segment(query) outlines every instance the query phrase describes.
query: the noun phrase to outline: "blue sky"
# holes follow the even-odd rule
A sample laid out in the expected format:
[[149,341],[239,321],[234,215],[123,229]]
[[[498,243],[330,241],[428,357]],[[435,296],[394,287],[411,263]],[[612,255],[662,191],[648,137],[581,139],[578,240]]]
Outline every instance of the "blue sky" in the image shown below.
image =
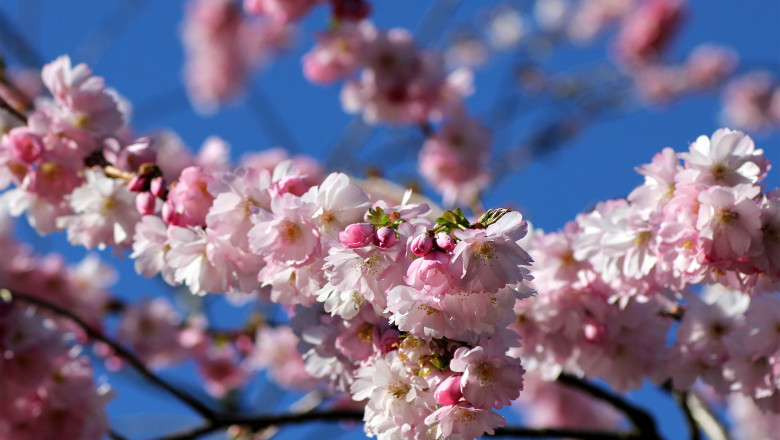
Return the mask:
[[[183,97],[181,83],[183,53],[178,36],[184,2],[169,1],[67,0],[2,0],[0,9],[39,51],[45,62],[67,53],[77,62],[88,61],[97,74],[136,105],[136,111],[149,110],[151,114],[136,114],[139,132],[162,127],[174,129],[189,146],[197,148],[210,135],[217,134],[232,144],[234,160],[246,152],[271,148],[275,141],[253,115],[250,100],[207,118],[192,111]],[[577,138],[508,177],[487,194],[483,203],[489,207],[509,205],[521,208],[536,227],[553,231],[598,200],[626,196],[642,179],[633,168],[647,162],[666,145],[682,152],[700,134],[709,134],[723,125],[719,119],[720,103],[717,95],[691,97],[661,108],[641,109],[586,126]],[[300,57],[311,45],[311,33],[326,26],[325,8],[318,8],[304,23],[296,48],[253,78],[253,90],[266,96],[294,137],[297,151],[323,159],[353,118],[342,111],[338,99],[339,86],[318,87],[308,84],[301,74]],[[780,1],[694,0],[685,26],[669,51],[669,59],[682,60],[697,43],[710,42],[728,45],[739,53],[744,68],[765,67],[780,75]],[[138,386],[139,378],[110,375],[109,381],[120,393],[108,411],[118,429],[137,429],[143,419],[150,430],[136,433],[142,436],[157,433],[165,426],[184,426],[197,420],[162,393]],[[386,147],[399,139],[416,139],[417,134],[379,128],[371,136],[359,158],[378,164],[394,163],[400,156],[402,165],[390,167],[389,175],[403,181],[411,176],[410,149]],[[476,73],[476,94],[467,101],[473,114],[479,115],[506,92],[504,78],[511,56],[502,54]],[[416,0],[373,1],[377,26],[416,29],[429,3]],[[546,66],[556,72],[575,72],[594,62],[609,63],[603,40],[591,48],[564,47],[549,59]],[[634,394],[638,400],[658,414],[662,431],[669,438],[685,438],[682,420],[670,400],[649,389]],[[503,142],[493,147],[498,150],[526,138],[557,114],[533,101],[525,102],[529,114],[505,133],[496,137]],[[115,291],[127,299],[163,292],[159,283],[138,283],[130,263],[104,254],[120,267],[121,280]],[[68,247],[61,235],[42,239],[23,226],[18,233],[42,252],[60,250],[77,259],[85,252]],[[450,23],[473,25],[481,10],[496,1],[463,1]],[[773,163],[780,164],[780,136],[776,134],[755,134],[756,143]],[[191,385],[196,380],[191,368],[183,374],[165,373],[173,381]],[[780,174],[774,169],[766,182],[770,188],[779,186]],[[84,41],[105,52],[98,60],[91,56]],[[216,304],[220,318],[229,316],[227,306]],[[163,95],[166,108],[148,106]],[[108,34],[97,33],[99,23],[107,23]],[[103,21],[115,14],[115,21]],[[254,392],[262,386],[254,383]]]

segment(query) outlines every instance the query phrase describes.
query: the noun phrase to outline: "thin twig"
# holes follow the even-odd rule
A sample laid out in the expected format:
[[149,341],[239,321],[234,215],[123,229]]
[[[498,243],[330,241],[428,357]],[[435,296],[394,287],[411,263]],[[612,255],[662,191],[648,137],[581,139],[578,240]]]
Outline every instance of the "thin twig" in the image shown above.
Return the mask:
[[27,41],[17,27],[14,20],[10,20],[0,9],[0,42],[4,42],[8,48],[21,63],[28,67],[34,67],[38,68],[44,64],[42,56]]
[[112,429],[109,429],[108,436],[113,440],[127,440],[127,438]]
[[77,325],[91,338],[106,344],[120,357],[124,360],[140,374],[159,387],[164,389],[198,413],[209,420],[215,420],[217,416],[216,412],[192,396],[168,383],[152,372],[134,355],[120,344],[104,335],[101,331],[92,327],[81,318],[72,312],[35,296],[5,289],[0,289],[6,295],[0,295],[0,297],[9,296],[11,301],[18,300],[34,305],[68,319]]
[[20,112],[0,96],[0,108],[6,111],[13,116],[26,125],[28,121],[27,116]]
[[626,415],[642,437],[649,440],[661,438],[658,433],[656,428],[654,419],[644,410],[630,403],[620,396],[603,389],[575,376],[564,373],[561,373],[557,379],[557,382],[582,391],[592,396],[609,404]]
[[258,84],[255,84],[251,91],[247,104],[255,118],[263,127],[271,142],[292,152],[300,152],[301,150],[291,131],[281,117],[271,101],[262,90]]
[[74,59],[82,60],[92,67],[96,66],[103,57],[106,52],[123,32],[133,19],[135,19],[143,10],[146,5],[148,0],[123,0],[114,7],[102,20],[82,42],[74,52]]
[[543,428],[506,427],[496,429],[493,437],[537,438],[572,438],[584,440],[639,440],[646,439],[641,434],[629,433],[620,433],[605,431],[594,431],[573,429]]

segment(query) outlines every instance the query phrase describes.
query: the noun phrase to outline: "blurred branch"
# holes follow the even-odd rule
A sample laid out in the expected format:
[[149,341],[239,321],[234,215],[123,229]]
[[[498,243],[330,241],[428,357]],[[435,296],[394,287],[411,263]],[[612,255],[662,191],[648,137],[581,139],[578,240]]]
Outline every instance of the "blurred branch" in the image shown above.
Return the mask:
[[5,43],[3,46],[7,45],[8,49],[18,60],[21,63],[28,67],[39,67],[44,64],[42,56],[28,43],[16,26],[14,22],[7,17],[4,12],[0,8],[0,42]]
[[627,416],[638,432],[639,437],[648,440],[661,438],[657,431],[654,420],[651,415],[644,410],[632,404],[620,396],[603,389],[575,376],[565,373],[561,373],[558,377],[556,381],[562,384],[582,391],[595,398],[603,401],[609,404]]
[[27,116],[20,112],[6,101],[0,95],[0,108],[6,111],[13,116],[26,125],[28,121]]
[[7,296],[12,301],[16,300],[28,303],[67,319],[79,326],[91,339],[105,343],[120,357],[124,360],[140,374],[156,385],[165,390],[205,418],[212,419],[216,417],[216,413],[201,402],[190,395],[168,383],[149,370],[141,360],[120,344],[104,335],[102,331],[94,328],[74,313],[47,301],[28,294],[9,291],[3,288],[0,292],[0,297]]
[[257,120],[262,126],[268,136],[270,141],[277,146],[281,146],[292,152],[300,152],[301,150],[292,133],[271,102],[262,90],[258,84],[254,84],[247,101],[247,105]]
[[146,5],[148,0],[121,0],[102,20],[87,36],[77,48],[74,52],[74,59],[83,61],[92,67],[97,65],[108,50],[131,22],[140,14]]
[[690,434],[692,440],[697,440],[701,438],[700,429],[711,440],[731,440],[731,437],[723,422],[718,419],[712,410],[694,390],[682,391],[674,390],[670,380],[661,385],[660,388],[674,397],[681,409],[688,425]]

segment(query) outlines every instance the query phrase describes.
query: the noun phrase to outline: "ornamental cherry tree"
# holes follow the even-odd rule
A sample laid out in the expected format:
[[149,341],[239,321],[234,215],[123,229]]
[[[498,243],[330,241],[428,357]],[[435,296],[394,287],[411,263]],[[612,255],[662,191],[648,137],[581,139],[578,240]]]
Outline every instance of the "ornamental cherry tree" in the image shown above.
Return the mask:
[[[326,159],[266,147],[234,160],[228,142],[213,132],[193,154],[174,130],[144,130],[135,122],[165,105],[137,106],[75,55],[100,61],[102,42],[121,38],[122,26],[136,19],[123,8],[153,7],[127,0],[97,26],[92,47],[42,60],[21,21],[0,12],[0,99],[0,440],[135,438],[183,440],[221,433],[232,439],[263,439],[285,434],[286,427],[317,422],[362,427],[362,434],[383,439],[475,439],[481,436],[626,439],[663,439],[656,408],[626,394],[652,386],[674,400],[691,438],[771,438],[780,420],[780,190],[771,186],[772,166],[762,143],[780,121],[780,86],[770,72],[740,61],[735,51],[708,43],[675,60],[669,49],[694,11],[684,0],[538,0],[522,7],[495,2],[461,18],[444,45],[435,43],[456,15],[457,1],[436,2],[417,30],[383,26],[382,5],[362,0],[188,0],[177,26],[184,54],[182,90],[200,116],[232,112],[244,99],[271,140],[294,150],[296,132],[309,129],[280,117],[273,99],[292,99],[292,87],[265,96],[252,82],[259,69],[269,70],[302,45],[296,72],[313,88],[338,90],[331,105],[356,116]],[[635,164],[638,185],[621,188],[569,219],[561,229],[546,231],[517,205],[528,189],[521,188],[496,206],[482,206],[495,190],[541,156],[559,148],[604,116],[623,116],[638,106],[656,108],[720,92],[723,121],[732,126],[682,139]],[[197,420],[182,426],[139,432],[115,425],[110,406],[124,398],[114,381],[129,376],[183,405]],[[606,50],[609,66],[557,74],[544,58],[574,46]],[[45,255],[14,232],[15,217],[41,236],[62,236],[71,246],[95,251],[76,264],[55,253]],[[509,86],[480,114],[470,96],[481,92],[478,73],[492,65],[508,65]],[[124,261],[141,277],[159,280],[165,295],[116,294],[126,282],[108,265]],[[550,124],[522,120],[527,106],[555,111]],[[418,175],[410,189],[390,183],[391,176]],[[381,146],[368,139],[380,127],[390,127]],[[518,126],[528,133],[520,143],[506,137]],[[265,387],[250,405],[245,402],[258,381]],[[209,309],[215,301],[229,310],[218,317]]]

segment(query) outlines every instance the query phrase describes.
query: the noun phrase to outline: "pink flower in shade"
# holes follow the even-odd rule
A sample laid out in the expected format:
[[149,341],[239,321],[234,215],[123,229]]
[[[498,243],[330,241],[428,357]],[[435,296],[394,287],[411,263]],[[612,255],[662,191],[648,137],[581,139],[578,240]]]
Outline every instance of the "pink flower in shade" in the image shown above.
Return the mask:
[[485,229],[478,229],[458,230],[454,232],[455,236],[460,239],[453,252],[450,270],[454,279],[459,281],[461,285],[469,290],[477,292],[496,292],[503,287],[520,283],[525,279],[530,277],[522,270],[522,266],[530,266],[532,259],[516,242],[525,236],[527,229],[527,225],[520,213],[516,211],[507,213]]
[[298,338],[289,327],[262,327],[257,331],[254,345],[248,359],[248,363],[252,368],[268,370],[270,378],[281,386],[290,389],[306,389],[315,385],[316,381],[306,372],[302,357],[297,348]]
[[271,202],[271,212],[260,211],[255,217],[255,225],[248,234],[250,248],[253,252],[264,255],[270,261],[277,264],[300,266],[307,264],[320,253],[320,232],[310,220],[311,216],[311,208],[303,203],[301,199],[288,193],[273,198]]
[[215,197],[208,192],[208,184],[213,180],[213,176],[196,167],[188,167],[183,170],[178,181],[172,184],[167,200],[163,207],[163,217],[166,222],[175,226],[202,226],[206,224],[206,217]]
[[723,96],[722,118],[728,125],[747,130],[769,130],[780,125],[780,86],[772,74],[766,71],[754,71],[732,80],[727,84]]
[[339,241],[348,248],[359,248],[375,244],[376,238],[375,226],[370,223],[355,223],[350,225],[343,231],[339,233]]
[[761,228],[764,252],[751,258],[751,262],[763,270],[773,278],[780,276],[780,199],[773,197],[766,197],[761,206]]
[[494,434],[496,428],[506,426],[506,421],[501,415],[490,409],[483,409],[475,408],[465,403],[443,406],[425,418],[425,423],[432,426],[436,425],[436,437],[457,440],[467,440],[481,437],[485,434]]
[[698,46],[692,50],[687,59],[685,65],[686,74],[691,85],[700,89],[704,89],[711,88],[720,84],[733,72],[737,65],[738,61],[738,55],[732,50],[728,48],[720,46],[708,44],[704,44]]
[[434,407],[433,391],[428,389],[425,379],[407,373],[406,367],[399,357],[398,351],[392,351],[381,358],[377,359],[370,365],[358,369],[355,373],[356,379],[350,389],[354,400],[359,401],[368,399],[364,419],[366,423],[364,429],[368,435],[387,435],[391,429],[400,431],[405,424],[412,426],[420,424],[429,407]]
[[420,152],[418,169],[421,175],[438,191],[444,194],[446,203],[460,202],[469,204],[473,199],[468,199],[488,183],[486,168],[490,152],[491,140],[491,134],[475,119],[459,117],[447,121],[438,133],[427,138]]
[[304,75],[311,83],[322,84],[331,83],[352,74],[360,67],[365,43],[369,35],[376,32],[369,23],[351,23],[347,22],[342,24],[336,29],[317,35],[317,44],[302,58]]
[[182,318],[169,302],[163,298],[156,298],[152,300],[144,300],[134,304],[123,312],[118,329],[118,339],[130,345],[140,358],[148,365],[153,368],[160,368],[172,365],[184,359],[187,353],[180,343],[180,326]]
[[524,371],[518,358],[511,357],[504,354],[507,348],[500,344],[495,343],[486,345],[473,348],[462,347],[456,350],[450,363],[450,370],[462,373],[461,380],[461,387],[465,400],[475,407],[484,409],[499,408],[508,405],[519,396],[523,383],[522,378]]
[[265,15],[276,21],[287,22],[298,20],[307,14],[309,10],[323,0],[244,0],[243,5],[245,11],[249,14]]
[[684,0],[644,0],[635,11],[625,18],[615,42],[616,54],[620,61],[631,66],[637,66],[656,60],[666,48],[682,22],[685,7]]
[[453,293],[457,286],[452,281],[449,269],[450,261],[449,254],[439,251],[435,251],[429,253],[423,257],[415,259],[408,267],[405,279],[406,283],[418,290],[432,296],[441,296],[449,293]]
[[442,310],[436,299],[422,293],[412,287],[402,286],[396,286],[387,293],[387,307],[384,312],[390,313],[390,322],[396,325],[400,331],[408,332],[418,338],[428,340],[432,338],[457,338],[459,331],[454,328],[454,323],[450,316]]
[[737,259],[741,257],[759,255],[764,251],[761,228],[761,212],[759,204],[753,199],[760,193],[760,188],[752,185],[738,185],[734,187],[712,187],[700,193],[699,199],[701,203],[698,220],[696,226],[700,232],[699,237],[710,261],[728,260]]
[[248,376],[247,372],[239,366],[236,352],[231,345],[225,345],[220,347],[214,346],[209,347],[206,353],[198,359],[198,370],[205,382],[205,387],[208,393],[216,398],[223,398],[228,392],[241,386],[247,380]]
[[755,148],[753,140],[743,132],[726,129],[718,129],[711,137],[701,136],[691,145],[689,153],[681,153],[680,157],[685,161],[686,169],[682,174],[681,179],[687,182],[692,181],[705,185],[714,185],[733,186],[739,184],[755,184],[763,180],[769,168],[769,162],[763,155],[763,150]]

